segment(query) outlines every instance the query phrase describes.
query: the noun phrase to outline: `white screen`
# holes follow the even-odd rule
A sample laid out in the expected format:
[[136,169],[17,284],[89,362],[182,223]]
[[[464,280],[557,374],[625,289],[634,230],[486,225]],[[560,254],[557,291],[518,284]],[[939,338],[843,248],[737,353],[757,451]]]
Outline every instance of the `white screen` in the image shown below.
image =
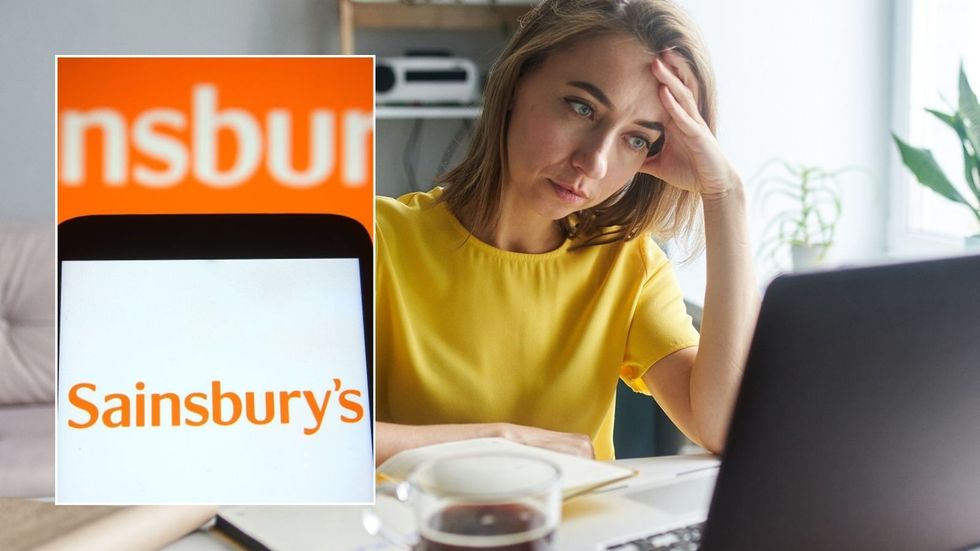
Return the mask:
[[[66,261],[62,263],[57,466],[57,503],[348,503],[373,501],[374,473],[358,259],[315,259],[96,261]],[[220,383],[220,419],[216,419],[213,381]],[[241,408],[237,421],[223,426],[233,418],[235,400],[228,393],[236,394]],[[170,405],[178,400],[179,417],[175,426]],[[153,426],[154,400],[159,409],[159,426]],[[267,396],[271,396],[274,416],[264,424],[269,415]],[[121,412],[128,400],[129,419]],[[318,430],[316,410],[323,411]],[[253,392],[251,410],[246,392]]]

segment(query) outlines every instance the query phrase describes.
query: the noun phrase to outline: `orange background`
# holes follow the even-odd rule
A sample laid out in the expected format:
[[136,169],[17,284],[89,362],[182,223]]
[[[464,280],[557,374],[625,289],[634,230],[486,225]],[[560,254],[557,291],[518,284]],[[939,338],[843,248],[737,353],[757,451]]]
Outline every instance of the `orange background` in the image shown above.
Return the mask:
[[[372,58],[59,58],[57,63],[59,128],[58,221],[89,214],[198,213],[334,213],[355,218],[373,234],[373,129],[364,136],[366,182],[358,187],[343,183],[344,149],[343,116],[347,110],[358,110],[370,117],[373,111],[373,67]],[[211,83],[217,90],[217,112],[233,109],[244,109],[257,121],[262,141],[260,159],[253,175],[239,186],[217,190],[197,180],[193,174],[192,111],[192,86]],[[335,121],[333,130],[334,166],[322,183],[306,189],[290,188],[278,182],[267,168],[268,112],[272,109],[286,109],[292,121],[292,167],[302,172],[309,164],[311,115],[315,108],[332,111]],[[91,129],[84,134],[85,170],[81,185],[66,185],[63,179],[65,133],[59,129],[65,109],[89,110],[110,107],[125,118],[128,150],[127,179],[122,184],[108,185],[103,179],[103,132]],[[150,188],[132,180],[137,163],[158,171],[167,165],[161,160],[142,154],[132,139],[134,122],[143,111],[160,108],[180,110],[187,121],[182,130],[161,126],[154,131],[180,140],[187,150],[188,168],[186,178],[165,189]],[[229,130],[217,131],[217,166],[221,171],[232,167],[237,154],[238,141]]]

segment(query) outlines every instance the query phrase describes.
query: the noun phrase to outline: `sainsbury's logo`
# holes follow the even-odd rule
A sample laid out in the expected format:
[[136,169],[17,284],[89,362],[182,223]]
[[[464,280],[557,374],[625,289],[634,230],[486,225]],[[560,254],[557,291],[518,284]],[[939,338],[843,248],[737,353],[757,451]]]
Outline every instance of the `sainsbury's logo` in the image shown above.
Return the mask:
[[[228,189],[243,185],[264,168],[269,178],[287,188],[305,189],[323,185],[339,170],[340,181],[347,187],[369,186],[368,168],[373,124],[372,113],[359,110],[317,108],[304,112],[294,112],[284,107],[272,107],[262,114],[221,102],[218,85],[205,82],[191,85],[190,113],[168,107],[148,108],[129,120],[118,110],[111,107],[61,110],[59,123],[61,184],[68,187],[79,187],[88,182],[102,182],[109,187],[124,187],[130,183],[152,189],[171,188],[192,177],[196,182],[213,189]],[[221,158],[222,146],[230,137],[233,153],[230,164]],[[101,146],[101,162],[97,164],[87,149]],[[298,166],[297,158],[305,159],[304,166]]]
[[161,427],[200,427],[205,425],[230,426],[239,423],[266,425],[271,423],[290,424],[292,419],[308,412],[313,421],[312,425],[303,427],[303,434],[312,435],[320,431],[326,421],[335,418],[341,423],[352,424],[362,422],[365,414],[361,390],[344,388],[341,378],[334,378],[332,387],[320,392],[309,390],[249,391],[239,392],[223,389],[220,380],[211,380],[209,391],[190,392],[184,395],[174,392],[144,392],[147,386],[142,382],[135,382],[133,395],[114,391],[100,396],[98,385],[88,382],[73,384],[68,393],[68,401],[73,407],[68,417],[67,426],[73,429],[88,429],[98,425],[108,428]]

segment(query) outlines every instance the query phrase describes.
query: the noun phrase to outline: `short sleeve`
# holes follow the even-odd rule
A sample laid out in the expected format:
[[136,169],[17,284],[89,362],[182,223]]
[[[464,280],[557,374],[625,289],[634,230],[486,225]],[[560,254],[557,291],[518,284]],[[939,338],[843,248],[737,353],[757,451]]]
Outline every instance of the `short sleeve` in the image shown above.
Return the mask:
[[621,379],[635,391],[649,395],[650,391],[641,378],[654,363],[676,351],[698,345],[699,335],[693,324],[693,320],[686,310],[682,293],[671,264],[667,257],[651,239],[647,239],[642,251],[647,268],[627,337],[626,348],[620,373]]

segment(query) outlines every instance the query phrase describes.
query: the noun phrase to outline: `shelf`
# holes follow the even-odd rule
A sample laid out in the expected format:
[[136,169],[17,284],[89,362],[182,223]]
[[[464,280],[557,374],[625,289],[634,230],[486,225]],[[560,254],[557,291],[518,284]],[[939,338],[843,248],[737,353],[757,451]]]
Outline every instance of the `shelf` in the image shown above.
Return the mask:
[[507,0],[491,3],[470,0],[449,3],[443,0],[433,3],[409,3],[397,2],[338,0],[342,54],[354,54],[354,28],[381,29],[452,29],[456,30],[499,29],[506,24],[515,24],[532,6],[522,0]]
[[378,4],[383,4],[387,5],[398,4],[413,6],[432,5],[447,5],[480,6],[488,7],[495,6],[522,6],[526,10],[534,6],[536,2],[535,0],[448,0],[421,0],[417,1],[409,0],[351,0],[355,5]]
[[375,108],[376,119],[474,119],[479,117],[482,108],[478,106],[390,106],[380,105]]
[[528,11],[528,6],[515,6],[459,4],[395,4],[361,3],[356,5],[353,20],[355,27],[377,29],[451,29],[456,30],[499,29],[503,23],[512,22]]

